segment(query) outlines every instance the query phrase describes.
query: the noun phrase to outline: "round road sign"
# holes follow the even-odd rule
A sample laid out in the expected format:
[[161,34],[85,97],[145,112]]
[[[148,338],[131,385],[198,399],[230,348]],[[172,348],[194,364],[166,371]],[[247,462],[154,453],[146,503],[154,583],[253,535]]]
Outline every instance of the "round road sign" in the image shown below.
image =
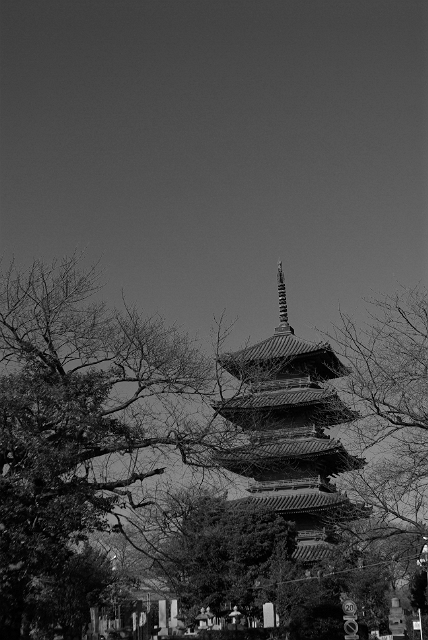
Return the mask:
[[346,620],[344,624],[344,630],[345,634],[350,635],[356,635],[358,631],[358,624],[356,620]]
[[342,604],[342,608],[343,612],[347,615],[352,615],[356,614],[357,610],[357,606],[355,602],[351,600],[345,600]]

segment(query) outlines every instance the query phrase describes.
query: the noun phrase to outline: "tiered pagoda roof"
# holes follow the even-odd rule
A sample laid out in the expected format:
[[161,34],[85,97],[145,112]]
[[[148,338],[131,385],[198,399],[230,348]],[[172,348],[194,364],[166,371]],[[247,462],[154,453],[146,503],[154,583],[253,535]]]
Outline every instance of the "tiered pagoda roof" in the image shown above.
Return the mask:
[[275,330],[274,335],[256,344],[233,353],[224,354],[219,358],[219,362],[223,368],[239,379],[250,380],[261,375],[261,371],[274,372],[276,377],[280,377],[301,372],[315,374],[317,379],[324,380],[335,378],[342,375],[346,375],[348,371],[336,356],[328,342],[311,343],[296,336],[288,323],[282,323]]
[[333,493],[315,492],[309,493],[297,492],[293,493],[273,494],[265,496],[261,495],[255,495],[251,497],[251,501],[256,505],[265,507],[276,511],[285,512],[288,514],[298,514],[306,512],[311,513],[318,513],[326,510],[330,511],[332,506],[335,508],[349,504],[349,500],[345,494],[337,492]]
[[335,390],[327,387],[321,387],[311,381],[309,375],[308,377],[291,380],[276,380],[273,384],[264,382],[257,385],[253,384],[243,393],[214,405],[220,415],[245,428],[253,428],[256,421],[260,423],[257,428],[263,429],[262,422],[269,424],[268,416],[277,421],[282,417],[290,424],[290,415],[298,413],[303,409],[312,407],[311,421],[324,427],[354,420],[357,416],[356,412],[349,409],[339,398]]
[[295,560],[297,560],[305,564],[312,564],[319,563],[329,558],[334,551],[334,545],[324,542],[317,541],[313,543],[299,544],[293,556]]
[[300,533],[296,557],[305,562],[314,562],[326,557],[334,546],[319,535],[327,516],[347,513],[349,520],[362,515],[361,507],[357,511],[344,493],[339,493],[329,479],[336,474],[363,466],[364,461],[349,454],[340,442],[324,434],[324,428],[355,419],[357,414],[346,407],[339,398],[335,390],[324,385],[326,381],[348,374],[347,370],[327,342],[312,343],[296,336],[289,323],[283,270],[280,262],[278,268],[278,286],[280,313],[280,323],[273,336],[239,351],[222,355],[219,359],[220,365],[246,385],[245,392],[215,405],[216,411],[225,418],[242,427],[248,438],[248,444],[234,448],[217,459],[222,466],[234,472],[255,479],[249,488],[250,495],[245,501],[276,510],[295,522]]
[[260,389],[254,392],[250,390],[246,393],[232,398],[221,406],[220,411],[221,415],[226,415],[229,411],[244,410],[248,409],[251,410],[268,407],[299,405],[299,406],[316,405],[327,400],[331,400],[338,397],[333,390],[324,388],[296,387],[292,387],[285,385],[276,389]]
[[339,441],[327,437],[321,438],[314,437],[310,438],[289,438],[275,437],[275,432],[270,432],[270,440],[262,440],[254,438],[249,445],[233,448],[229,452],[223,453],[219,461],[222,466],[234,472],[253,477],[258,471],[263,470],[268,466],[273,469],[289,466],[290,469],[296,468],[296,464],[305,460],[312,462],[314,468],[319,466],[316,461],[321,461],[322,467],[328,469],[329,475],[333,476],[341,472],[359,468],[365,464],[363,460],[350,455]]

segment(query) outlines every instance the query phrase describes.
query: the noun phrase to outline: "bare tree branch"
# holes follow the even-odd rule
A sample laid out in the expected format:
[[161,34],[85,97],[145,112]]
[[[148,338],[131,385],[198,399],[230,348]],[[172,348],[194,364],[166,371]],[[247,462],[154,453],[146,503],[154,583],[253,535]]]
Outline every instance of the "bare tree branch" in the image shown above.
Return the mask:
[[370,301],[369,323],[359,328],[351,316],[341,313],[341,323],[330,338],[335,340],[341,354],[349,363],[351,374],[341,388],[347,402],[360,412],[361,418],[348,426],[346,437],[359,455],[364,454],[368,462],[367,468],[354,473],[347,487],[370,504],[391,523],[401,523],[407,529],[426,532],[426,522],[428,518],[428,457],[426,453],[428,446],[428,291],[421,286],[410,289],[403,289],[397,294]]

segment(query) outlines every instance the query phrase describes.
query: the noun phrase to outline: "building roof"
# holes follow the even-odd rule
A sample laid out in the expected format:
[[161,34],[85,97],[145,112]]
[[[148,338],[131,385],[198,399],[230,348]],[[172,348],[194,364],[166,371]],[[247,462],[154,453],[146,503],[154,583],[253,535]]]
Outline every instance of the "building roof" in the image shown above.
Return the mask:
[[256,344],[235,352],[221,355],[219,359],[220,365],[236,377],[243,379],[255,379],[260,373],[260,368],[272,370],[274,376],[283,375],[297,371],[312,371],[313,375],[319,379],[330,379],[345,375],[348,371],[337,357],[328,342],[311,343],[295,335],[291,329],[285,331],[278,327],[278,331],[272,336]]
[[305,493],[294,493],[267,495],[258,496],[254,494],[245,499],[255,505],[283,513],[317,513],[352,505],[349,499],[344,493],[331,493],[319,492]]
[[237,410],[256,409],[295,405],[305,406],[338,399],[336,392],[330,389],[322,388],[307,388],[294,387],[268,391],[264,391],[253,393],[245,393],[234,397],[224,403],[220,411],[221,414],[231,410]]
[[293,559],[297,560],[304,563],[312,563],[319,562],[330,557],[334,553],[335,547],[331,544],[320,541],[314,544],[298,544],[293,555]]
[[301,439],[297,438],[289,439],[268,440],[264,437],[260,442],[254,441],[248,445],[231,449],[229,452],[222,453],[222,459],[234,459],[238,458],[244,461],[250,461],[268,458],[300,458],[305,457],[314,458],[327,453],[337,452],[343,455],[349,455],[341,443],[337,440],[324,438],[314,438],[316,437]]
[[340,399],[334,389],[294,386],[296,387],[284,386],[277,389],[256,391],[250,390],[231,398],[213,404],[214,409],[222,416],[246,429],[260,429],[258,422],[262,416],[265,427],[270,423],[266,412],[270,412],[270,421],[277,424],[283,412],[295,412],[308,407],[313,407],[311,420],[316,424],[325,427],[336,424],[349,422],[357,418],[358,414],[347,407]]
[[217,460],[220,465],[232,471],[249,476],[253,476],[265,468],[271,467],[278,469],[294,464],[295,461],[312,460],[324,458],[321,462],[321,466],[327,466],[330,475],[363,467],[366,461],[349,454],[339,441],[326,438],[308,438],[302,439],[294,438],[286,440],[282,438],[275,441],[268,441],[264,438],[260,441],[254,441],[247,445],[234,448],[218,456]]
[[332,349],[328,343],[313,343],[305,340],[295,335],[291,331],[280,333],[276,333],[272,336],[256,344],[229,354],[224,354],[221,359],[231,357],[237,360],[247,361],[270,360],[276,358],[287,358],[308,353],[317,352],[321,350]]

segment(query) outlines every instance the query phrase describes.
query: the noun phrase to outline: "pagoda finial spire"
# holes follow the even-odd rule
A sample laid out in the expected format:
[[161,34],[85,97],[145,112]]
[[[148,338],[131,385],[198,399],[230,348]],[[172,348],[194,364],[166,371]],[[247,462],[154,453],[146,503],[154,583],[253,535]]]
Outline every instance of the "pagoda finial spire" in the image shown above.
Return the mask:
[[288,313],[286,296],[286,292],[284,274],[282,268],[282,261],[278,259],[278,270],[277,274],[278,290],[279,301],[280,321],[282,323],[288,323]]
[[288,313],[285,282],[284,275],[282,268],[282,262],[279,258],[278,262],[277,279],[278,286],[279,308],[279,312],[280,324],[275,330],[276,333],[293,333],[293,331],[289,324],[288,319]]

